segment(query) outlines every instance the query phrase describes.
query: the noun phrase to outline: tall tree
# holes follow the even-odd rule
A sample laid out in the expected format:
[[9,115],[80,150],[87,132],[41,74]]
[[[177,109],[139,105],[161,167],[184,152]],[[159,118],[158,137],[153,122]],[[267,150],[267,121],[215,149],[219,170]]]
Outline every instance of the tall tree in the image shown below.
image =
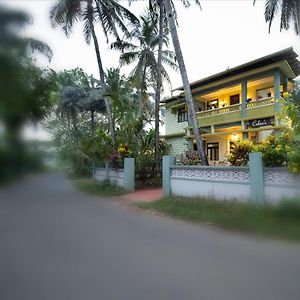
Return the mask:
[[[148,13],[140,17],[141,23],[140,27],[134,29],[131,33],[131,37],[125,41],[120,40],[112,43],[111,47],[122,52],[120,59],[120,65],[129,65],[134,64],[134,67],[130,74],[134,85],[137,89],[140,97],[140,110],[141,114],[148,99],[148,94],[147,94],[149,86],[155,87],[158,73],[158,66],[157,62],[159,38],[158,31],[158,19],[152,16]],[[162,78],[170,82],[168,74],[164,66],[168,66],[174,69],[177,69],[173,52],[168,50],[162,50],[161,54],[162,58],[163,66],[161,66],[161,74]],[[164,36],[163,41],[164,45],[168,45],[168,41],[166,36]]]
[[3,136],[1,133],[0,152],[0,183],[9,177],[13,177],[21,173],[28,164],[26,153],[26,144],[20,137],[21,130],[25,124],[36,123],[45,117],[51,106],[50,98],[55,86],[54,76],[52,71],[41,69],[35,66],[33,52],[36,51],[46,55],[50,60],[52,56],[52,51],[45,43],[31,38],[27,38],[22,35],[22,31],[31,21],[30,16],[21,11],[9,9],[1,5],[0,10],[0,91],[1,98],[0,105],[0,124],[4,129]]
[[[75,23],[79,21],[83,22],[83,31],[85,39],[88,45],[93,39],[97,59],[100,79],[102,89],[105,89],[105,79],[103,66],[100,54],[100,50],[98,40],[95,31],[95,23],[99,22],[102,27],[103,32],[107,39],[110,34],[120,40],[118,30],[122,30],[127,36],[129,33],[123,21],[125,19],[129,20],[132,24],[138,24],[137,18],[128,10],[119,4],[117,0],[59,0],[52,8],[50,12],[50,17],[53,27],[61,25],[67,37],[69,36]],[[115,140],[114,121],[113,121],[109,99],[105,97],[105,103],[109,124],[110,131],[112,139],[113,149],[115,146]]]
[[[196,142],[197,148],[198,153],[201,160],[201,165],[208,165],[208,161],[206,156],[200,131],[196,117],[191,89],[190,86],[184,61],[179,40],[177,32],[176,23],[176,13],[174,5],[171,0],[163,0],[164,5],[169,24],[169,29],[171,34],[174,47],[183,83],[185,95],[186,100],[188,108],[189,122],[193,129],[194,134]],[[187,8],[190,4],[189,1],[183,1],[183,2]],[[199,4],[198,0],[195,0],[196,4]]]
[[[269,33],[276,14],[280,14],[280,30],[284,29],[288,30],[292,22],[293,23],[295,32],[298,35],[300,35],[300,0],[266,0],[265,7],[265,19],[268,24],[269,22]],[[256,0],[254,0],[255,5]]]
[[158,32],[159,38],[158,50],[157,67],[157,80],[156,85],[155,106],[155,163],[157,168],[158,168],[160,161],[160,154],[159,143],[160,145],[159,128],[160,122],[159,122],[160,100],[162,81],[161,75],[162,61],[162,49],[163,43],[164,21],[164,9],[163,2],[162,0],[158,0],[159,12],[158,11],[159,19],[159,25],[158,23],[159,28]]

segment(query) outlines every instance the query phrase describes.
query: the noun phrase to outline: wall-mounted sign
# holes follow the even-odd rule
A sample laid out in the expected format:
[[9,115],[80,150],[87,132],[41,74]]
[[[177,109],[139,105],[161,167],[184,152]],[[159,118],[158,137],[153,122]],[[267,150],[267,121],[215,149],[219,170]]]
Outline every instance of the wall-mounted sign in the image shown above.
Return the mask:
[[257,127],[268,126],[272,125],[271,120],[272,122],[272,118],[263,118],[265,119],[261,119],[249,120],[249,127]]

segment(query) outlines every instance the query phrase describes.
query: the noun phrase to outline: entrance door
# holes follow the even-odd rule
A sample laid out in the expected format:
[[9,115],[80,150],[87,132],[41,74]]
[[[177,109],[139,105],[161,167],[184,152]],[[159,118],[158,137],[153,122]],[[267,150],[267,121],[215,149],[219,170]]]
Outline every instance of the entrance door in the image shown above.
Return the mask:
[[230,96],[230,105],[234,105],[239,104],[240,100],[240,96],[241,95],[238,94]]
[[219,143],[207,143],[207,156],[208,160],[219,160]]

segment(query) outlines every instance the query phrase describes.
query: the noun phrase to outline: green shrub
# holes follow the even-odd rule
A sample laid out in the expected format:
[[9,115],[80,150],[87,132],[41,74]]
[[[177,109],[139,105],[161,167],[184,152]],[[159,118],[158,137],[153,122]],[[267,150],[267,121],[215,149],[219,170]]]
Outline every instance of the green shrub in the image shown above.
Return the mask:
[[233,147],[231,152],[228,158],[228,161],[234,166],[246,166],[249,160],[249,153],[253,151],[254,151],[255,147],[253,143],[251,141],[247,140],[241,140],[243,141],[238,141],[233,143]]
[[92,172],[92,162],[91,160],[86,154],[79,150],[76,150],[72,153],[71,158],[71,171],[72,175],[77,176],[91,176]]

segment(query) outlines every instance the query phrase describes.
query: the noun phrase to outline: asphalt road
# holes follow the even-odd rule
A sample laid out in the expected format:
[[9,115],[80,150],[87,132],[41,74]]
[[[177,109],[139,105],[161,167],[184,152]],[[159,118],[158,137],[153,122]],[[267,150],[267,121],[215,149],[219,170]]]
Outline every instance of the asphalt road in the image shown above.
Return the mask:
[[147,299],[197,300],[216,299],[229,300],[266,299],[279,300],[300,299],[300,245],[260,239],[224,231],[208,225],[194,225],[166,218],[144,214],[120,208],[115,202],[98,199],[76,191],[62,174],[52,174],[27,179],[12,188],[0,190],[0,300],[59,300],[120,299],[124,300]]

